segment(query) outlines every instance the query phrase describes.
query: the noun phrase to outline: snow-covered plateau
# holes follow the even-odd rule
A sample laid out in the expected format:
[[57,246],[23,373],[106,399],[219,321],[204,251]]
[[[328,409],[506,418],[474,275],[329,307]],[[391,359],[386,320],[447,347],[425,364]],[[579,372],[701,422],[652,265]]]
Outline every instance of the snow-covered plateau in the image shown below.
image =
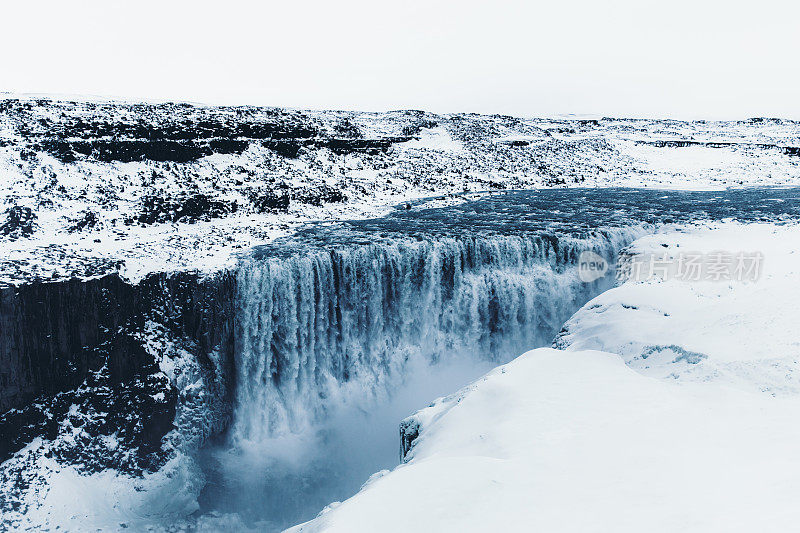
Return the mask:
[[[799,430],[792,423],[800,413],[796,301],[800,293],[800,123],[778,119],[720,122],[563,117],[544,119],[402,111],[383,113],[302,111],[267,108],[56,100],[30,97],[0,98],[0,493],[0,531],[279,531],[455,531],[784,530],[796,520]],[[702,280],[682,277],[689,257],[700,257]],[[631,276],[631,265],[656,263],[651,276]],[[732,261],[726,278],[711,259]],[[755,261],[745,270],[734,264],[738,257]]]
[[304,222],[381,216],[398,203],[425,197],[448,196],[476,191],[546,187],[637,187],[715,189],[748,185],[792,185],[800,181],[800,125],[795,121],[759,118],[731,122],[582,118],[529,119],[471,114],[437,115],[420,111],[377,113],[297,111],[271,108],[47,100],[6,96],[0,100],[0,283],[93,276],[115,271],[135,281],[152,272],[181,269],[215,270],[231,263],[236,252],[287,234]]

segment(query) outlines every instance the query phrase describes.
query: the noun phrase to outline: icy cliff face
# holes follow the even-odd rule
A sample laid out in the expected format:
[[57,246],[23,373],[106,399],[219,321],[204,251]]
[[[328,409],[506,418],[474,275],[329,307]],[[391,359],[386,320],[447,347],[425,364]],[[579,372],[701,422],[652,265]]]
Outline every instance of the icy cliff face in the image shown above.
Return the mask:
[[[224,272],[211,277],[188,273],[153,275],[134,286],[113,275],[91,280],[42,283],[3,288],[0,294],[0,378],[4,385],[0,393],[0,495],[0,529],[52,526],[76,513],[78,508],[56,510],[52,505],[67,505],[71,492],[96,490],[99,494],[126,487],[133,493],[154,489],[143,479],[157,477],[156,484],[174,484],[181,459],[195,452],[209,437],[224,430],[230,417],[231,375],[233,278]],[[86,529],[85,516],[79,512],[68,527]],[[131,513],[147,512],[152,503],[147,497],[141,508]],[[117,484],[100,482],[120,476]],[[87,503],[87,513],[100,512]]]

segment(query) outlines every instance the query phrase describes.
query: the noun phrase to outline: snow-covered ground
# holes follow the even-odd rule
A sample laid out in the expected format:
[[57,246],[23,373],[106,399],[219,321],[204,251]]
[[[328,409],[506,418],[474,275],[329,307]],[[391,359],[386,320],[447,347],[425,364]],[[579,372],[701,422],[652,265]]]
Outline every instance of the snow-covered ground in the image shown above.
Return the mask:
[[[20,476],[26,476],[33,487],[26,485],[27,492],[23,497],[24,512],[10,512],[2,518],[11,522],[0,522],[0,531],[117,531],[130,528],[131,531],[144,531],[168,520],[178,520],[197,510],[197,495],[203,484],[202,474],[193,463],[182,456],[177,456],[157,472],[138,477],[127,476],[111,469],[89,474],[55,460],[41,452],[40,459],[20,465]],[[6,484],[0,484],[0,492],[11,499],[16,496],[13,479],[8,479]],[[23,452],[36,454],[47,444],[38,439]]]
[[800,229],[793,225],[777,226],[767,224],[745,225],[727,223],[713,225],[699,229],[646,236],[636,242],[630,251],[643,257],[673,258],[698,253],[711,257],[718,252],[759,252],[764,255],[757,280],[683,281],[657,271],[652,279],[624,284],[595,298],[567,322],[556,343],[562,348],[603,350],[621,355],[628,365],[644,374],[682,381],[717,382],[776,395],[792,395],[800,393],[800,338],[797,333],[797,310],[800,299]]
[[800,348],[795,328],[800,282],[800,227],[764,224],[748,225],[725,223],[646,236],[633,245],[630,253],[678,259],[683,252],[762,252],[763,267],[756,281],[683,281],[662,273],[650,279],[632,279],[590,301],[569,321],[555,343],[559,349],[532,350],[403,422],[407,451],[405,463],[390,472],[377,473],[353,498],[330,506],[314,520],[292,531],[652,531],[786,531],[794,529],[800,516],[796,502],[800,494],[800,460],[796,451],[800,443],[800,397],[796,379]]
[[800,184],[800,125],[792,121],[768,119],[728,122],[610,119],[541,119],[467,114],[439,115],[417,111],[374,113],[300,111],[250,107],[215,108],[185,104],[144,104],[98,101],[63,101],[5,96],[0,103],[0,283],[17,283],[36,278],[87,277],[115,271],[134,281],[153,271],[184,269],[215,270],[229,264],[236,252],[287,234],[306,221],[379,216],[398,203],[424,197],[497,189],[576,186],[593,187],[613,186],[708,189],[754,185]]

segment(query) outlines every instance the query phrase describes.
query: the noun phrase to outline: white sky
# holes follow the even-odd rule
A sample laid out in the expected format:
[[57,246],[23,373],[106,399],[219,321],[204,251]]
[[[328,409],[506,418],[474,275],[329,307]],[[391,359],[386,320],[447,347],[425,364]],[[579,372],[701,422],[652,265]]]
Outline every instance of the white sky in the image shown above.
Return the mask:
[[627,116],[669,116],[683,118],[729,118],[775,116],[800,119],[800,6],[799,2],[646,0],[578,0],[535,2],[500,0],[492,2],[419,0],[384,2],[359,0],[254,2],[233,1],[54,1],[16,0],[3,2],[0,12],[0,91],[81,94],[150,99],[317,108],[376,110],[415,108],[441,112],[470,111],[528,116],[570,113]]

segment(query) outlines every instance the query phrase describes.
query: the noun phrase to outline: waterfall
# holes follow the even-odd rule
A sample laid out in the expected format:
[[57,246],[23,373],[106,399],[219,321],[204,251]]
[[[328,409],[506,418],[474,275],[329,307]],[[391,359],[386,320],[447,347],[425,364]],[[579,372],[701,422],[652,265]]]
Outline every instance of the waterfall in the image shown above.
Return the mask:
[[388,390],[402,379],[411,361],[437,362],[458,357],[504,362],[531,348],[549,344],[563,322],[587,300],[613,285],[613,275],[587,284],[578,278],[576,264],[580,251],[591,250],[613,264],[619,251],[645,231],[640,228],[598,230],[578,236],[539,235],[431,238],[427,240],[401,239],[326,249],[314,249],[287,257],[245,257],[238,268],[235,349],[237,408],[232,434],[235,439],[260,440],[303,430],[323,416],[327,399],[340,387],[354,383],[368,391]]

